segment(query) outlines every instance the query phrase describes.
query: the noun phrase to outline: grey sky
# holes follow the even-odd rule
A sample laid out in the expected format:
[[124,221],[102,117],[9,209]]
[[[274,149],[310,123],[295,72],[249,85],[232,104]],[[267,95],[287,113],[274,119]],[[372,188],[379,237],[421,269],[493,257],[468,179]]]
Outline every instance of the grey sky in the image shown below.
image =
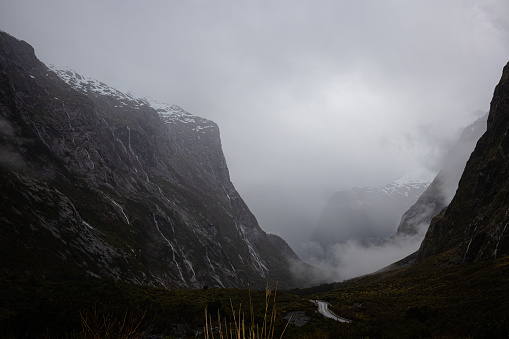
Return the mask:
[[296,213],[302,213],[307,195],[312,214],[324,206],[327,193],[356,186],[381,186],[418,167],[435,167],[445,145],[456,138],[461,129],[475,120],[477,110],[487,110],[494,88],[509,57],[509,3],[505,0],[481,1],[466,0],[310,1],[282,0],[231,1],[133,0],[0,0],[0,29],[30,43],[43,62],[69,67],[119,89],[161,101],[177,104],[192,113],[215,121],[220,125],[223,146],[233,182],[259,219],[263,228],[283,235],[302,234],[304,225],[291,230],[262,210],[267,198],[259,187],[269,187],[292,196]]

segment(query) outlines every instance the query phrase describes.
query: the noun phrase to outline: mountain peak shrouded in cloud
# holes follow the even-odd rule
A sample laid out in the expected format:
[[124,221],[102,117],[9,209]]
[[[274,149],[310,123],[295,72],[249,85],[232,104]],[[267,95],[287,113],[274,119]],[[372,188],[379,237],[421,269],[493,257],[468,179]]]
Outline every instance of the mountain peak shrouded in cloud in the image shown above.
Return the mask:
[[434,176],[432,172],[425,169],[420,169],[410,173],[381,188],[366,187],[362,188],[353,188],[347,191],[336,192],[331,198],[326,206],[310,239],[325,247],[337,244],[343,244],[349,241],[355,241],[365,245],[385,239],[394,232],[395,228],[401,216],[418,198],[431,182]]
[[388,184],[381,188],[368,187],[351,189],[334,193],[325,207],[315,228],[308,241],[303,243],[300,254],[303,260],[323,270],[312,273],[327,281],[335,281],[342,280],[371,272],[397,260],[408,253],[417,250],[418,242],[414,240],[400,243],[395,246],[384,246],[385,239],[394,233],[401,216],[418,198],[425,190],[433,179],[434,173],[426,169],[415,170]]
[[417,169],[403,176],[386,186],[383,190],[388,187],[419,187],[424,183],[430,183],[433,179],[435,177],[436,173],[427,169]]
[[[325,272],[323,280],[341,280],[373,272],[384,267],[384,270],[392,269],[415,262],[416,253],[425,235],[432,218],[448,205],[454,195],[467,161],[481,135],[486,131],[486,123],[488,115],[484,115],[465,128],[459,138],[445,155],[441,169],[435,177],[434,172],[425,169],[411,172],[380,189],[373,188],[355,189],[345,192],[337,192],[329,202],[313,235],[312,241],[305,244],[302,257],[308,262],[322,268]],[[374,196],[381,193],[385,194],[385,199],[407,197],[417,202],[400,210],[397,221],[385,228],[388,233],[372,236],[383,229],[383,217],[389,213],[390,207],[382,201],[373,202]],[[328,229],[317,229],[326,221],[330,223]],[[391,203],[400,204],[403,200],[396,200]],[[390,265],[406,257],[402,262]],[[354,204],[351,196],[358,200]],[[415,255],[407,257],[411,252]],[[344,237],[338,239],[338,234]],[[373,215],[370,219],[369,212]],[[397,229],[394,235],[396,225]]]

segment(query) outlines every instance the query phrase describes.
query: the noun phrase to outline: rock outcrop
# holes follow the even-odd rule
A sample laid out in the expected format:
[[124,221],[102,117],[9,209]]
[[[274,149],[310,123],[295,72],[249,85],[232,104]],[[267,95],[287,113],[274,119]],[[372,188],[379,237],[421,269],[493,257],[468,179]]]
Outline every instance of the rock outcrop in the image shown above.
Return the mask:
[[296,260],[295,255],[285,242],[268,237],[231,183],[225,159],[222,152],[218,126],[214,122],[192,115],[179,107],[152,103],[115,90],[97,81],[85,78],[70,70],[50,69],[37,59],[31,46],[0,31],[0,180],[2,193],[0,197],[0,272],[44,277],[104,277],[170,288],[198,288],[204,286],[243,287],[264,287],[267,281],[274,283],[277,279],[282,287],[296,286],[287,263],[288,259]]

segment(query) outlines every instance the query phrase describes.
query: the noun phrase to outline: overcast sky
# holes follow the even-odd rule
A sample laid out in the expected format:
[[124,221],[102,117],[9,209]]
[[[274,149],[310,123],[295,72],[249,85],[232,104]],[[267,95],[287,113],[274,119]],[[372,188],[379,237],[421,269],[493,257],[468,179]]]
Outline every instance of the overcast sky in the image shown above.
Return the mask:
[[[300,211],[308,193],[348,189],[355,186],[382,186],[418,167],[436,168],[444,147],[458,136],[459,131],[478,117],[478,110],[487,111],[494,88],[509,57],[509,1],[437,0],[362,1],[238,0],[150,0],[0,0],[0,29],[31,43],[42,62],[68,67],[120,89],[141,96],[179,105],[191,113],[213,120],[220,126],[223,147],[233,182],[260,220],[264,229],[285,235],[285,231],[263,210],[266,186],[291,195],[302,195],[294,207]],[[308,203],[325,206],[325,200]]]

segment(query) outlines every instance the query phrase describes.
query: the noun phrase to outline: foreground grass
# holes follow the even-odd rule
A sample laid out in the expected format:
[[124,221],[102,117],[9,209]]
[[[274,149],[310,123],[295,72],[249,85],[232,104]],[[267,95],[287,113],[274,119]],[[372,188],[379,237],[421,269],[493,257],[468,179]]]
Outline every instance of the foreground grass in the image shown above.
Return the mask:
[[[238,312],[234,310],[233,304],[231,304],[231,309],[233,316],[233,321],[228,322],[224,318],[224,326],[221,317],[221,312],[217,311],[217,322],[212,321],[212,317],[207,308],[205,310],[205,339],[214,338],[214,332],[219,338],[260,339],[270,339],[274,338],[277,312],[276,302],[277,288],[273,291],[267,286],[265,293],[265,308],[263,324],[256,324],[254,319],[255,317],[250,290],[249,293],[249,312],[247,318],[244,311],[241,308],[240,304]],[[291,319],[291,315],[288,320],[287,325],[279,337],[281,339]],[[273,293],[273,299],[271,297]]]
[[[79,337],[85,332],[89,333],[98,332],[101,326],[118,328],[126,317],[136,327],[138,332],[161,335],[168,337],[187,337],[194,338],[205,326],[203,314],[206,308],[211,315],[219,312],[228,323],[233,322],[232,304],[236,310],[243,307],[252,309],[252,318],[255,324],[263,324],[266,310],[266,290],[260,290],[211,288],[198,290],[183,290],[171,291],[163,289],[98,279],[58,281],[44,281],[10,276],[0,280],[0,337],[6,338],[61,337]],[[274,311],[281,316],[276,318],[273,325],[274,333],[282,333],[288,321],[282,318],[289,312],[302,310],[310,317],[314,315],[315,308],[306,298],[279,290]],[[96,329],[87,331],[86,327],[91,327]]]
[[[106,337],[101,331],[107,327],[111,333],[129,333],[130,338],[147,334],[168,338],[178,337],[205,338],[204,328],[209,325],[213,330],[208,332],[209,337],[218,337],[217,318],[218,313],[222,324],[241,324],[239,315],[245,314],[245,334],[258,325],[258,333],[275,333],[274,337],[295,338],[386,337],[390,338],[429,337],[475,337],[496,338],[509,336],[509,257],[483,263],[453,264],[444,253],[417,266],[351,280],[341,283],[318,286],[314,288],[288,291],[277,291],[277,304],[271,295],[268,305],[267,291],[250,291],[246,289],[223,289],[215,288],[173,291],[99,279],[83,280],[45,281],[9,276],[0,278],[0,338],[83,338]],[[351,324],[335,322],[318,314],[309,299],[322,299],[330,302],[335,313],[353,320]],[[288,315],[298,310],[309,319],[303,327],[288,323]],[[205,309],[209,315],[207,326],[204,316]],[[263,332],[263,325],[270,329]]]

